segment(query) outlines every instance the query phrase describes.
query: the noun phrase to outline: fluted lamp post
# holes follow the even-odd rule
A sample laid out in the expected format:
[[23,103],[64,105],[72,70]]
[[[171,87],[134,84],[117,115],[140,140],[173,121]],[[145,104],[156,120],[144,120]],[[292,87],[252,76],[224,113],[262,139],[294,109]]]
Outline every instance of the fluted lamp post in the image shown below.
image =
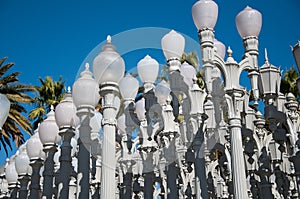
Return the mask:
[[29,164],[30,164],[30,160],[27,154],[26,147],[27,146],[23,145],[19,148],[19,154],[16,156],[15,161],[15,167],[19,177],[20,186],[19,193],[19,197],[17,198],[27,198],[28,194],[28,184],[30,180],[31,168]]
[[138,93],[139,83],[136,78],[132,77],[130,74],[126,74],[124,78],[120,82],[119,86],[121,95],[124,101],[124,113],[125,119],[124,123],[125,127],[124,129],[125,131],[122,135],[122,147],[123,145],[122,154],[122,163],[124,174],[124,181],[123,183],[125,187],[123,195],[125,199],[132,199],[132,168],[133,162],[131,150],[132,148],[132,132],[137,125],[138,121],[134,112],[134,101],[137,94]]
[[257,106],[258,104],[259,93],[258,84],[258,79],[259,75],[258,68],[258,58],[257,58],[259,53],[258,48],[258,37],[260,33],[262,25],[262,16],[260,12],[248,6],[246,8],[239,13],[236,17],[236,26],[239,33],[243,40],[245,52],[248,56],[251,63],[252,67],[248,69],[248,75],[251,81],[252,93],[253,93],[254,103],[253,105]]
[[115,48],[112,44],[110,35],[109,37],[108,35],[106,44],[103,46],[102,51],[98,56],[96,56],[93,62],[93,72],[96,80],[98,81],[100,89],[100,95],[103,96],[103,117],[102,121],[103,129],[102,157],[102,167],[101,194],[101,198],[106,199],[114,198],[116,189],[115,184],[116,156],[115,158],[116,150],[115,141],[116,119],[116,111],[117,107],[114,106],[115,97],[119,95],[119,91],[118,84],[122,78],[124,74],[125,70],[125,65],[124,61],[120,55],[115,51]]
[[72,148],[70,142],[75,133],[74,134],[75,129],[79,122],[79,118],[76,115],[76,108],[73,102],[71,91],[71,87],[68,87],[67,93],[62,101],[56,106],[55,111],[55,120],[57,125],[59,129],[59,135],[62,137],[61,154],[59,159],[60,163],[60,168],[58,172],[58,178],[56,183],[58,183],[58,198],[69,198],[69,186],[71,174],[74,174],[71,162],[72,162],[71,152]]
[[6,95],[0,93],[0,111],[1,109],[0,114],[0,130],[2,130],[2,127],[6,120],[8,116],[10,108],[10,102],[6,96]]
[[44,153],[43,150],[43,146],[41,142],[39,137],[38,130],[36,130],[35,134],[27,141],[26,148],[28,156],[30,159],[30,166],[32,167],[32,171],[30,187],[29,186],[30,191],[29,198],[31,199],[35,199],[41,197],[40,177],[40,170],[43,164]]
[[8,164],[5,170],[5,175],[8,183],[8,187],[10,191],[10,198],[13,199],[17,199],[17,194],[19,186],[18,183],[18,174],[15,167],[15,156],[14,156],[9,159]]
[[46,158],[44,163],[43,180],[44,178],[43,185],[43,189],[42,196],[48,199],[48,198],[52,198],[53,190],[54,166],[54,154],[56,153],[57,149],[57,144],[60,142],[61,138],[58,134],[59,130],[57,125],[55,119],[54,107],[52,105],[50,111],[47,115],[47,118],[40,124],[39,129],[39,136],[41,141],[43,145],[43,149],[46,155]]
[[212,91],[212,80],[211,73],[214,66],[213,62],[214,40],[214,28],[216,24],[218,16],[218,5],[214,1],[210,0],[199,0],[193,5],[192,10],[192,15],[195,26],[197,27],[199,40],[200,40],[200,45],[202,52],[202,61],[203,65],[202,66],[204,70],[204,75],[207,86],[207,90],[209,98]]
[[74,103],[77,109],[77,114],[80,119],[79,136],[78,143],[79,147],[78,156],[78,160],[77,191],[77,198],[81,198],[83,199],[89,197],[89,188],[90,176],[89,172],[90,166],[91,137],[92,130],[90,124],[91,119],[94,115],[94,109],[100,98],[99,93],[99,87],[97,82],[92,76],[92,74],[89,69],[89,65],[88,62],[85,66],[85,70],[81,73],[81,77],[73,84],[73,95]]

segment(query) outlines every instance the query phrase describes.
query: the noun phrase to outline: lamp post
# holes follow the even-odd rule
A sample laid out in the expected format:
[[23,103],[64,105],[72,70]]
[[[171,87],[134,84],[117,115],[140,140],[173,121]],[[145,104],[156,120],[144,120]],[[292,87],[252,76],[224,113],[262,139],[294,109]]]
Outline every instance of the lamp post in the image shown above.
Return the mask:
[[91,131],[90,121],[94,114],[94,108],[99,100],[99,93],[98,95],[99,88],[97,83],[92,76],[92,74],[89,70],[89,64],[86,64],[85,70],[81,73],[81,77],[74,83],[73,88],[73,96],[75,105],[77,109],[77,114],[80,119],[79,136],[78,143],[79,147],[78,156],[78,160],[77,191],[77,198],[81,198],[84,199],[89,197],[89,192],[90,174],[89,176],[90,165]]
[[0,111],[1,109],[0,114],[0,130],[2,130],[2,127],[6,120],[7,119],[10,107],[10,102],[6,96],[5,95],[0,93]]
[[147,199],[153,198],[153,191],[154,193],[153,185],[154,181],[153,176],[154,178],[153,167],[154,167],[153,162],[153,152],[157,151],[157,144],[154,140],[154,136],[155,132],[153,129],[152,123],[150,115],[150,110],[156,103],[157,105],[157,100],[154,94],[154,83],[157,77],[158,73],[158,69],[159,65],[157,61],[148,55],[147,54],[144,58],[139,61],[137,65],[138,73],[143,83],[144,87],[144,107],[137,108],[138,112],[138,117],[141,118],[140,129],[140,145],[141,143],[140,150],[140,155],[144,161],[143,160],[142,172],[144,180],[144,198]]
[[9,159],[8,164],[5,170],[5,173],[8,184],[8,187],[10,191],[10,198],[13,199],[17,199],[17,193],[19,188],[18,183],[18,175],[15,166],[15,156],[14,156]]
[[55,111],[55,119],[57,126],[56,133],[59,128],[59,134],[62,139],[62,145],[60,146],[61,150],[61,154],[59,159],[60,163],[60,168],[58,172],[57,181],[59,185],[58,190],[58,198],[69,198],[69,185],[71,177],[71,174],[74,174],[73,170],[71,162],[72,162],[71,151],[72,147],[70,143],[71,143],[71,139],[74,135],[75,129],[79,122],[79,120],[76,114],[76,108],[73,102],[70,86],[68,90],[63,100],[56,106]]
[[119,91],[118,84],[124,74],[125,70],[125,66],[124,61],[120,55],[115,51],[115,47],[112,45],[110,36],[108,36],[106,44],[102,47],[103,51],[94,59],[93,64],[93,70],[95,78],[98,81],[100,89],[100,95],[103,96],[103,117],[102,121],[103,129],[102,157],[102,169],[101,173],[102,177],[101,192],[101,198],[115,198],[115,180],[116,160],[115,156],[116,152],[115,145],[116,115],[116,111],[117,107],[114,106],[115,98],[119,96]]
[[27,154],[25,145],[22,145],[19,149],[19,154],[16,156],[15,161],[15,167],[19,177],[20,186],[19,193],[19,199],[28,197],[28,184],[30,180],[31,169],[29,163],[30,165],[30,160]]
[[30,189],[30,193],[29,198],[31,199],[35,199],[41,197],[40,178],[40,170],[43,164],[44,152],[41,150],[43,150],[43,146],[40,140],[38,132],[38,128],[34,134],[27,142],[26,146],[27,154],[30,159],[30,165],[32,169],[31,181],[29,189]]
[[124,179],[124,183],[125,187],[123,195],[125,199],[132,199],[132,167],[134,163],[132,156],[132,134],[133,130],[137,127],[139,122],[137,118],[134,113],[134,100],[138,92],[139,84],[137,80],[129,74],[126,74],[124,78],[120,82],[119,86],[121,95],[124,100],[124,112],[125,119],[124,123],[125,127],[125,131],[122,135],[122,155],[123,171],[125,175]]
[[44,164],[44,168],[43,175],[44,179],[43,184],[43,191],[42,196],[48,198],[52,198],[53,193],[53,189],[54,167],[54,154],[56,153],[57,149],[57,145],[60,141],[61,139],[58,133],[59,130],[57,125],[55,119],[54,107],[52,105],[50,111],[47,115],[47,118],[40,124],[39,129],[39,137],[43,146],[43,150],[46,154],[46,158]]

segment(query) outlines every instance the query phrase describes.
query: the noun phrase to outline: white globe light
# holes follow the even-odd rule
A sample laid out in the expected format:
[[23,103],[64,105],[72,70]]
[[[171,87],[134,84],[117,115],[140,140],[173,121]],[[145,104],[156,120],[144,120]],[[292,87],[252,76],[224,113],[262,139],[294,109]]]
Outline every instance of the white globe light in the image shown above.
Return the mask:
[[36,159],[43,158],[44,154],[43,150],[43,146],[40,140],[38,133],[35,133],[27,142],[26,146],[27,154],[30,159]]
[[201,30],[205,28],[214,29],[215,26],[217,21],[218,15],[218,6],[214,1],[210,0],[199,0],[193,5],[192,10],[192,15],[194,23],[198,30]]
[[15,161],[13,156],[12,159],[11,157],[5,170],[6,181],[7,179],[8,183],[9,184],[13,184],[17,183],[18,179],[18,175],[15,167]]
[[138,92],[139,84],[139,83],[136,78],[132,77],[130,74],[126,74],[125,76],[120,82],[119,86],[120,92],[124,100],[134,100]]
[[0,93],[0,111],[1,109],[0,114],[0,129],[1,129],[7,118],[9,113],[10,107],[10,102],[6,96],[6,95]]
[[155,95],[157,98],[158,103],[161,104],[165,104],[168,97],[169,97],[170,93],[171,89],[170,91],[170,85],[165,81],[163,80],[156,86],[155,91]]
[[81,106],[90,106],[95,107],[98,103],[100,97],[99,92],[99,86],[96,80],[92,77],[92,73],[89,70],[89,64],[87,63],[84,71],[82,72],[81,73],[81,77],[78,79],[76,81],[73,85],[72,90],[72,94],[74,103],[77,108]]
[[225,58],[226,48],[224,44],[216,39],[214,39],[214,46],[216,49],[217,54],[223,59]]
[[185,41],[184,37],[180,34],[173,30],[172,29],[169,33],[164,36],[161,40],[161,44],[165,57],[167,60],[174,59],[180,59],[184,51],[185,45]]
[[68,91],[64,99],[56,106],[55,111],[55,116],[56,122],[59,128],[69,128],[71,127],[75,129],[76,127],[79,123],[79,119],[77,115],[76,114],[76,108],[73,102],[72,96],[71,93],[70,88],[69,86]]
[[242,38],[253,36],[258,37],[259,34],[262,26],[262,16],[260,12],[248,6],[246,8],[239,13],[236,17],[236,25],[239,33]]
[[58,126],[57,126],[55,118],[55,114],[53,110],[53,107],[51,107],[51,111],[47,114],[47,118],[40,124],[39,129],[39,137],[43,145],[52,145],[57,144],[60,142],[61,138],[59,134],[58,135],[59,130]]
[[17,172],[20,177],[20,175],[24,175],[28,174],[28,171],[30,166],[29,163],[30,165],[30,160],[27,154],[26,149],[26,148],[22,149],[19,149],[20,152],[19,153],[16,157],[15,160],[15,167]]
[[146,55],[145,57],[138,62],[137,66],[138,74],[140,78],[143,83],[153,83],[155,82],[158,75],[159,69],[159,65],[157,61],[149,56],[150,55]]
[[184,62],[181,66],[180,71],[181,71],[180,73],[183,77],[185,79],[183,79],[186,84],[191,87],[193,84],[193,79],[196,75],[196,69],[191,65],[186,62]]
[[136,110],[137,116],[139,120],[144,120],[145,118],[145,112],[146,114],[145,105],[145,100],[143,97],[142,99],[136,102]]
[[125,65],[124,61],[120,55],[115,51],[115,47],[112,45],[110,36],[107,37],[107,42],[103,47],[103,51],[97,56],[95,58],[93,62],[93,71],[95,78],[99,84],[101,84],[105,82],[112,82],[119,83],[123,76],[125,71]]
[[118,133],[121,135],[127,134],[126,133],[126,129],[125,118],[125,114],[122,114],[117,120],[117,127],[119,131]]

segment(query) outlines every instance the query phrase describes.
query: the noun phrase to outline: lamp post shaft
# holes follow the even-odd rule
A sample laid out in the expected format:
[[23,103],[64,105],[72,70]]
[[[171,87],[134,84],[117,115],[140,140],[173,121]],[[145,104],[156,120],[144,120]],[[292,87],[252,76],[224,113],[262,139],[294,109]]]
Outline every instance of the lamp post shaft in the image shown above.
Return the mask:
[[40,198],[40,179],[40,168],[42,167],[43,163],[42,159],[34,159],[36,160],[32,160],[30,164],[32,168],[32,174],[30,188],[30,192],[29,199],[36,199]]
[[19,195],[19,199],[27,198],[28,196],[28,184],[30,180],[30,179],[29,175],[23,175],[25,176],[20,176],[19,180],[20,184]]
[[54,160],[53,160],[55,152],[57,151],[56,146],[46,146],[44,150],[45,154],[46,152],[47,157],[44,163],[44,170],[43,175],[44,179],[43,186],[43,194],[42,192],[43,197],[48,198],[46,199],[51,199],[53,194],[53,188],[52,190],[53,185],[54,169]]
[[72,160],[71,155],[71,151],[72,147],[70,143],[71,139],[74,135],[74,130],[70,128],[66,129],[60,129],[60,133],[59,133],[62,138],[61,153],[59,160],[60,162],[59,175],[57,176],[58,180],[57,180],[59,185],[60,184],[58,188],[58,197],[56,198],[68,198],[69,196],[69,187],[70,177],[72,170],[72,166],[71,162]]
[[229,129],[230,127],[231,139],[231,149],[232,171],[233,182],[234,192],[234,198],[237,199],[248,198],[247,192],[246,177],[244,160],[242,143],[241,128],[241,122],[240,118],[231,118],[229,122],[230,122]]
[[[116,187],[115,183],[116,157],[115,158],[116,150],[115,140],[116,122],[115,120],[116,116],[116,109],[114,106],[114,102],[116,93],[112,92],[104,92],[103,120],[102,119],[103,128],[103,132],[102,155],[102,170],[101,175],[102,173],[101,188],[101,198],[106,199],[115,198],[115,192]],[[113,90],[117,87],[112,87]],[[101,94],[101,89],[100,92]]]
[[89,188],[90,182],[90,150],[89,152],[91,141],[90,136],[91,130],[90,123],[90,119],[93,115],[93,110],[91,109],[83,109],[81,113],[79,109],[77,113],[79,115],[81,123],[79,130],[79,136],[80,134],[78,141],[79,148],[78,155],[78,163],[77,184],[77,198],[81,199],[85,199],[90,197],[90,192]]

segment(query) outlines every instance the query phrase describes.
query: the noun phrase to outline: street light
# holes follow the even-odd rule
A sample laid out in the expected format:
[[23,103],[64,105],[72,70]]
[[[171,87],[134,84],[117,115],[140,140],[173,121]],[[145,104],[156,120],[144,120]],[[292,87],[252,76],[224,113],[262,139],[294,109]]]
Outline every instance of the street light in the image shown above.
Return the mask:
[[19,148],[19,153],[16,157],[15,160],[15,164],[16,170],[18,174],[19,178],[18,179],[20,183],[19,198],[27,198],[28,194],[28,183],[30,180],[31,168],[29,164],[30,164],[30,160],[27,154],[26,149],[26,143]]
[[115,98],[119,95],[119,91],[118,84],[122,78],[124,74],[125,70],[125,65],[124,61],[120,55],[115,51],[115,48],[112,44],[110,35],[109,37],[108,35],[106,43],[103,47],[103,51],[97,56],[95,58],[93,62],[93,71],[95,78],[98,82],[100,87],[100,95],[103,96],[103,117],[102,121],[103,127],[102,159],[102,169],[101,176],[102,174],[101,198],[114,198],[116,189],[115,184],[115,178],[116,160],[115,156],[116,152],[115,143],[116,115],[116,111],[117,107],[114,106]]
[[154,88],[154,82],[155,82],[158,75],[159,69],[159,65],[157,61],[149,56],[150,55],[146,55],[145,57],[138,62],[137,66],[138,74],[140,78],[144,85],[145,93]]
[[0,111],[1,109],[0,114],[0,130],[2,130],[2,127],[6,120],[8,116],[10,107],[10,102],[6,96],[6,95],[0,93]]
[[15,199],[17,199],[18,185],[18,174],[15,167],[15,155],[8,160],[8,164],[5,170],[5,173],[8,184],[8,188],[10,189],[10,198]]
[[[74,132],[79,123],[79,119],[76,115],[76,108],[73,102],[73,100],[70,87],[68,87],[67,93],[62,101],[56,106],[55,111],[55,120],[57,127],[58,125],[56,132],[59,132],[59,134],[62,139],[62,143],[60,147],[61,149],[61,154],[59,159],[60,163],[60,168],[58,172],[58,177],[56,181],[58,188],[58,198],[69,198],[69,184],[72,172],[73,171],[71,161],[72,163],[71,152],[72,148],[70,144],[71,140],[75,133]],[[53,155],[52,159],[55,157]],[[63,177],[62,173],[65,175]]]
[[40,197],[40,174],[40,170],[43,164],[43,160],[45,157],[45,155],[43,151],[43,146],[40,140],[38,132],[38,128],[34,134],[27,142],[26,146],[27,154],[30,159],[30,166],[32,167],[32,171],[30,189],[30,193],[29,197],[30,199],[34,199]]
[[43,149],[47,157],[46,158],[44,164],[44,168],[43,175],[44,179],[43,184],[43,191],[42,195],[46,197],[47,198],[51,198],[53,194],[53,188],[52,190],[53,185],[54,169],[54,160],[53,160],[55,152],[57,151],[57,144],[60,142],[61,138],[58,133],[59,129],[56,123],[55,117],[54,108],[52,105],[50,111],[47,115],[47,118],[40,124],[39,129],[39,137],[43,145],[44,149]]

